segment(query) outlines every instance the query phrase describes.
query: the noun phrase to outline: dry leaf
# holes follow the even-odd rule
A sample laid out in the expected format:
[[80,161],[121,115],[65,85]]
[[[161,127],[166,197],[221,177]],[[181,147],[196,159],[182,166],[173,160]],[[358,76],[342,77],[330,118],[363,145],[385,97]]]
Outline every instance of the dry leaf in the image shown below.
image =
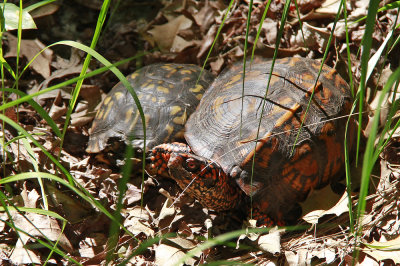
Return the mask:
[[333,16],[337,14],[339,6],[341,1],[339,0],[327,0],[322,3],[320,8],[315,9],[315,13],[329,14],[329,15]]
[[128,217],[124,220],[124,225],[129,231],[135,235],[138,235],[142,233],[146,235],[148,237],[152,237],[156,234],[155,233],[150,227],[149,223],[150,217],[149,213],[145,210],[141,209],[138,205],[128,211]]
[[[59,241],[59,245],[68,252],[72,252],[73,248],[71,244],[67,238],[62,232],[57,221],[52,217],[38,214],[34,213],[28,213],[23,216],[18,213],[14,213],[13,218],[14,224],[19,228],[34,237],[43,238],[43,237],[47,238],[52,241]],[[30,240],[35,241],[29,236],[24,234],[20,234],[20,238],[24,245]]]
[[30,11],[31,16],[36,19],[37,18],[39,18],[51,15],[58,11],[60,6],[56,4],[50,3],[45,5],[44,5]]
[[40,265],[41,263],[40,258],[32,251],[23,247],[23,245],[19,239],[16,244],[16,247],[13,251],[10,257],[10,261],[15,265],[30,265],[35,264]]
[[199,12],[192,14],[195,21],[198,26],[200,26],[200,28],[203,33],[208,29],[209,29],[211,25],[215,22],[215,12],[216,10],[209,5],[207,4],[201,8]]
[[24,206],[30,208],[36,208],[37,200],[41,197],[35,189],[27,193],[27,191],[25,185],[27,184],[24,184],[24,188],[22,192],[21,191],[21,196],[24,202]]
[[[52,59],[53,53],[51,49],[47,49],[43,52],[39,54],[39,52],[46,46],[37,39],[34,40],[21,40],[20,55],[25,56],[30,62],[38,53],[38,55],[35,59],[30,66],[38,73],[44,77],[44,78],[48,78],[50,75],[50,66]],[[17,52],[16,48],[17,46],[17,38],[12,35],[13,34],[5,33],[4,34],[7,38],[9,42],[8,46],[10,49],[4,57],[17,57]]]
[[400,236],[398,236],[394,239],[386,242],[380,242],[374,241],[371,243],[364,243],[367,247],[362,249],[363,251],[364,252],[374,258],[379,262],[384,260],[389,259],[393,260],[394,263],[399,264],[400,262]]
[[[179,261],[185,256],[185,253],[179,249],[174,247],[163,244],[161,244],[155,248],[155,264],[158,265],[166,266],[171,265],[177,265],[177,263]],[[185,264],[192,265],[194,265],[195,261],[193,258],[190,258],[185,261]],[[182,265],[183,264],[178,264],[178,265]]]
[[348,212],[348,199],[347,192],[345,192],[340,199],[337,204],[330,209],[328,210],[316,210],[309,213],[304,216],[302,219],[311,224],[317,224],[319,219],[320,218],[325,215],[330,214],[336,214],[334,215],[339,216],[343,213]]
[[303,25],[303,31],[298,31],[296,35],[293,35],[290,39],[291,45],[299,47],[306,47],[309,49],[318,49],[319,52],[323,53],[326,48],[327,42],[330,36],[330,32],[325,28],[320,28],[316,27],[304,22]]
[[168,241],[170,241],[176,245],[183,249],[188,250],[196,248],[196,243],[193,241],[189,240],[185,238],[177,237],[173,237],[175,238],[168,238]]
[[274,255],[276,255],[280,253],[281,247],[280,243],[281,239],[280,235],[286,230],[279,229],[276,227],[270,230],[268,234],[261,235],[258,240],[258,245],[261,250],[268,252]]
[[155,41],[159,47],[161,51],[168,52],[172,51],[177,52],[181,51],[189,45],[191,45],[191,43],[186,42],[182,37],[178,36],[179,31],[190,28],[192,25],[192,21],[184,16],[185,15],[181,15],[165,24],[161,25],[155,25],[152,29],[148,31],[153,37]]
[[322,188],[317,190],[313,190],[308,196],[306,200],[300,204],[302,208],[303,214],[304,215],[316,210],[327,210],[331,208],[336,205],[339,201],[341,199],[342,195],[338,194],[333,191],[331,186],[326,186]]
[[309,252],[305,249],[301,249],[297,250],[297,253],[290,251],[285,251],[285,256],[289,266],[307,265],[311,265],[311,258],[310,258],[307,256]]

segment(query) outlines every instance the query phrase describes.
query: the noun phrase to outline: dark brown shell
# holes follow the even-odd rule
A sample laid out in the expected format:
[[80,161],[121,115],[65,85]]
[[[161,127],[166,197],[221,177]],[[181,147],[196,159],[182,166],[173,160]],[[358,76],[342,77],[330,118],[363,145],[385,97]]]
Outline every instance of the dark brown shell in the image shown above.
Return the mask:
[[[146,150],[159,144],[178,140],[183,138],[183,130],[187,119],[195,109],[204,93],[214,78],[212,74],[204,70],[199,80],[201,68],[195,65],[179,64],[153,64],[144,67],[130,75],[126,77],[135,91],[141,103],[146,119]],[[132,145],[138,148],[143,147],[143,125],[138,110],[131,95],[122,83],[118,83],[107,95],[97,113],[92,126],[87,152],[94,153],[102,151],[107,145],[111,138],[121,139],[126,142],[129,138],[133,137]]]
[[[344,138],[345,126],[352,103],[349,86],[334,69],[324,65],[318,81],[317,76],[321,63],[315,60],[302,58],[287,58],[276,60],[272,73],[266,101],[264,101],[272,61],[247,65],[244,87],[241,62],[225,71],[216,79],[204,95],[196,111],[187,122],[185,138],[195,154],[204,157],[220,164],[225,172],[236,178],[238,184],[246,194],[256,196],[258,207],[275,217],[282,215],[281,209],[289,208],[294,202],[304,199],[310,190],[324,184],[342,172],[344,163]],[[252,165],[254,152],[256,151],[253,178],[252,174]],[[299,129],[303,119],[303,125],[299,134]],[[310,104],[306,115],[307,106]]]

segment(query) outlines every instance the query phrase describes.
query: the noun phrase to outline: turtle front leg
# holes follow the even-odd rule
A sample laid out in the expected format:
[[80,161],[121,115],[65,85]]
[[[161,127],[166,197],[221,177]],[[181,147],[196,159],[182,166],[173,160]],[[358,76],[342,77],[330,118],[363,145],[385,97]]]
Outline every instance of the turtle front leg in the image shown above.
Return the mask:
[[170,177],[168,171],[168,167],[167,165],[169,161],[171,153],[182,153],[180,152],[191,153],[192,151],[188,145],[182,143],[174,142],[175,143],[164,144],[158,145],[151,149],[147,157],[147,161],[150,165],[146,168],[151,174],[155,174],[163,176],[167,176]]

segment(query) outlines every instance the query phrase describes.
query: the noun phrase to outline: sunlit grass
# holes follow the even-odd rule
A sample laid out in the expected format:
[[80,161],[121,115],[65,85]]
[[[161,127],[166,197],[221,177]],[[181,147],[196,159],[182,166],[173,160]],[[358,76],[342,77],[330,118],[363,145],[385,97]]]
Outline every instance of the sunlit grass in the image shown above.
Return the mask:
[[[126,191],[126,187],[131,171],[131,166],[128,162],[122,170],[123,176],[118,185],[119,195],[115,212],[111,213],[97,201],[88,191],[78,184],[72,175],[59,161],[60,151],[58,158],[50,153],[36,140],[35,136],[28,132],[16,122],[5,116],[5,110],[27,102],[51,128],[53,133],[62,140],[59,148],[63,147],[64,138],[77,102],[82,84],[84,80],[109,70],[113,72],[131,93],[140,113],[143,123],[145,123],[144,114],[134,90],[124,76],[116,67],[137,57],[129,58],[120,62],[113,64],[96,51],[96,46],[103,30],[103,26],[109,9],[110,1],[105,0],[100,11],[94,35],[90,47],[81,44],[73,41],[62,41],[49,45],[46,49],[56,45],[63,45],[79,49],[87,54],[81,73],[78,77],[70,79],[35,93],[28,95],[19,90],[19,80],[35,58],[20,70],[20,48],[24,27],[24,11],[20,2],[18,21],[16,25],[18,40],[16,63],[14,70],[3,56],[3,49],[0,45],[2,92],[13,93],[20,97],[12,102],[6,102],[5,93],[3,93],[3,101],[0,107],[0,118],[3,124],[2,129],[6,123],[14,128],[20,134],[14,141],[21,141],[27,151],[33,154],[30,143],[39,148],[53,163],[58,171],[60,176],[43,172],[35,157],[31,155],[31,161],[35,172],[21,173],[0,179],[0,185],[10,185],[16,182],[34,179],[40,184],[44,209],[20,207],[13,205],[4,193],[0,193],[0,200],[2,204],[0,211],[8,214],[10,222],[3,221],[18,234],[28,234],[13,224],[11,212],[34,213],[52,217],[62,222],[64,228],[67,222],[62,216],[49,210],[43,183],[48,181],[60,184],[104,214],[112,221],[108,246],[108,261],[114,261],[121,229],[130,234],[121,224],[121,210],[123,206],[122,200]],[[365,19],[366,25],[361,52],[361,75],[360,84],[355,95],[354,113],[358,113],[357,143],[355,152],[346,150],[346,180],[349,193],[351,190],[350,156],[356,154],[355,162],[362,161],[362,181],[356,211],[353,212],[350,198],[349,224],[350,234],[354,233],[355,248],[359,245],[359,240],[362,229],[360,222],[365,212],[366,202],[372,170],[375,166],[380,154],[400,124],[399,120],[394,118],[399,108],[399,102],[395,100],[389,111],[387,122],[382,130],[379,129],[379,120],[383,98],[390,93],[393,86],[397,89],[399,85],[400,75],[400,68],[396,69],[388,79],[380,96],[364,154],[360,154],[361,146],[362,116],[364,112],[364,105],[367,81],[377,63],[378,58],[382,56],[387,57],[388,52],[399,43],[400,38],[394,34],[395,27],[374,57],[370,56],[374,29],[376,25],[378,12],[400,7],[400,1],[388,4],[379,9],[379,1],[371,1],[368,11],[368,15]],[[72,84],[76,84],[70,100],[65,122],[62,131],[42,107],[33,100],[35,97]],[[199,252],[217,245],[223,244],[249,231],[241,230],[211,238],[188,253],[181,261],[193,256]],[[291,3],[287,1],[284,7],[276,41],[272,64],[273,68],[284,31]],[[80,264],[75,260],[69,257],[59,248],[57,242],[53,242],[48,239],[44,241],[32,236],[37,242],[51,250],[50,258],[53,252],[66,257],[70,262]],[[204,63],[204,67],[212,52],[226,20],[229,16],[234,0],[230,0],[221,24]],[[142,243],[126,260],[140,254],[148,247],[171,235],[166,235],[150,239]],[[356,87],[351,70],[350,52],[349,45],[350,39],[348,29],[346,33],[348,69],[352,91]],[[342,0],[335,21],[344,20],[347,28],[348,21],[345,1]],[[247,18],[244,66],[248,50],[251,49],[251,59],[253,59],[256,45],[248,49],[248,37],[250,25],[250,17]],[[105,66],[88,73],[89,63],[94,58]],[[11,88],[7,88],[4,82],[6,73],[16,81]],[[326,59],[332,41],[334,30],[332,30],[322,61]],[[1,38],[6,28],[5,13],[1,13]],[[54,1],[42,1],[34,6],[27,7],[25,11]],[[125,154],[126,158],[132,157],[132,150],[129,146]],[[261,20],[265,19],[270,2],[269,0]],[[250,229],[256,232],[267,232],[269,229]],[[297,14],[300,20],[300,13],[296,2],[294,2]],[[261,30],[261,22],[256,37],[256,44]],[[5,140],[3,131],[3,145],[10,145]],[[268,96],[268,85],[264,95]],[[3,158],[7,156],[3,147]],[[247,16],[251,14],[251,7]],[[143,152],[143,163],[145,157]]]

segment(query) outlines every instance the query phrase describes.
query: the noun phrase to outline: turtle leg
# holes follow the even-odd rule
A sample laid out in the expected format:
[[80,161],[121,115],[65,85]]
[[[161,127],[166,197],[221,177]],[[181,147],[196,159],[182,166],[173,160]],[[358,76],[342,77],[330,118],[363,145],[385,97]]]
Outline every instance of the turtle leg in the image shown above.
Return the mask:
[[167,165],[170,159],[171,153],[180,153],[184,152],[187,153],[191,153],[191,148],[187,145],[182,143],[174,142],[175,143],[162,144],[155,147],[150,151],[147,157],[147,161],[150,165],[146,169],[151,173],[165,176],[169,176],[168,171],[168,167]]

